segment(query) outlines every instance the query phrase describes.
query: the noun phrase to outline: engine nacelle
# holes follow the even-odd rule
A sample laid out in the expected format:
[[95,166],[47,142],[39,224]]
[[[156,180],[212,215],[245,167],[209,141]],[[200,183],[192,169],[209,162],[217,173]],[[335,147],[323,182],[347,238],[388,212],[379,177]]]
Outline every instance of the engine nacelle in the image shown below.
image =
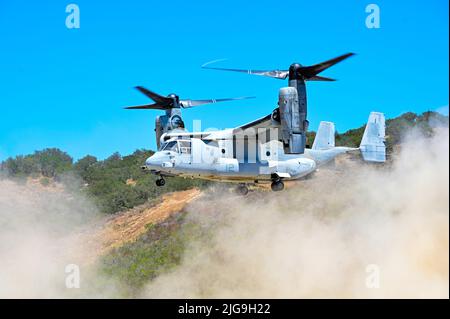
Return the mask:
[[157,116],[155,122],[155,128],[156,142],[159,150],[161,145],[164,141],[161,140],[162,135],[169,132],[173,130],[177,130],[184,131],[185,129],[185,125],[182,119],[180,109],[171,109],[167,110],[165,115]]
[[160,149],[161,141],[161,137],[164,132],[163,124],[161,122],[161,116],[157,116],[155,120],[155,131],[157,147],[158,151]]
[[285,153],[290,154],[300,154],[304,153],[306,141],[306,136],[307,122],[304,118],[304,114],[301,113],[297,89],[294,87],[286,87],[279,90],[279,102],[278,102],[280,114],[281,128],[281,137],[283,144]]

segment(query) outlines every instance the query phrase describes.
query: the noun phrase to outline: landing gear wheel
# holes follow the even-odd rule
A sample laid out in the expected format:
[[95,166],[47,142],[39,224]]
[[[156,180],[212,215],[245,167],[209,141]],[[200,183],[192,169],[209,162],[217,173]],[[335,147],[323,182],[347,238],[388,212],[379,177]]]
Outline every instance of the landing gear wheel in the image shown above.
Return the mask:
[[280,180],[278,181],[276,181],[272,182],[271,187],[272,191],[282,191],[284,188],[284,183]]
[[236,193],[240,195],[245,196],[247,195],[249,191],[246,185],[239,185],[236,189]]
[[156,185],[160,187],[164,186],[165,184],[165,180],[162,178],[156,180]]

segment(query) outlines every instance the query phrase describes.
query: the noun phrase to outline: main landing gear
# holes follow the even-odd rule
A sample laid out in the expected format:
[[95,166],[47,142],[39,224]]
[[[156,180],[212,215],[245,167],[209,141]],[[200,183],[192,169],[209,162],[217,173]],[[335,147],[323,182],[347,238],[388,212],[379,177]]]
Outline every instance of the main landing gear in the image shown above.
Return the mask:
[[236,189],[236,193],[243,196],[247,195],[249,191],[247,186],[244,184],[239,184],[239,185]]
[[156,185],[160,187],[164,186],[165,184],[165,179],[161,177],[160,178],[156,180]]
[[284,188],[284,182],[283,184],[282,180],[278,179],[278,180],[273,181],[271,185],[272,192],[273,191],[282,191]]

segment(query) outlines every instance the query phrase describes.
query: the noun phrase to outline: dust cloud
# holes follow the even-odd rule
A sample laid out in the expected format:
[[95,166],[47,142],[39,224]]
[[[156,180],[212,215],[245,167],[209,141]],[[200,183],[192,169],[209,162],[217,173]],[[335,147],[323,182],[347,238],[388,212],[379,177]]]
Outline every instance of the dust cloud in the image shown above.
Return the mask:
[[301,182],[280,193],[254,193],[245,198],[225,196],[218,192],[190,204],[188,218],[202,225],[212,233],[207,240],[191,243],[180,266],[148,284],[142,297],[195,298],[400,298],[449,298],[449,129],[438,129],[433,138],[423,138],[417,133],[410,133],[388,167],[375,166],[347,160],[335,170],[322,169],[312,178]]
[[[18,181],[5,179],[0,179],[0,298],[55,298],[90,297],[94,290],[90,289],[88,294],[84,288],[92,271],[87,271],[86,246],[79,236],[86,227],[95,223],[100,217],[95,207],[84,197],[68,191],[58,183],[45,187],[40,184],[38,180]],[[74,276],[80,275],[79,286]],[[76,265],[80,271],[79,273],[73,267],[67,265]],[[106,292],[95,296],[108,296]],[[88,282],[93,283],[92,276]]]

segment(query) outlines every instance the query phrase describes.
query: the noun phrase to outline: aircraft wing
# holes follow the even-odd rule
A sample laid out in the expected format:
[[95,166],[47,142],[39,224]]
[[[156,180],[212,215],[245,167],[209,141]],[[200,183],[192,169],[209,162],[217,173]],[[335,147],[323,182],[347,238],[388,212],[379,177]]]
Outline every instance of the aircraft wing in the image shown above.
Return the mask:
[[255,136],[259,129],[265,129],[279,127],[279,126],[273,124],[273,122],[271,117],[272,113],[268,115],[263,117],[233,129],[233,134],[236,134],[243,133],[247,135],[252,135],[253,131],[254,132]]
[[164,140],[169,140],[169,139],[174,137],[181,138],[199,138],[201,139],[206,138],[214,132],[168,132],[170,133],[165,133],[163,136]]
[[167,133],[163,135],[165,140],[175,137],[198,138],[206,140],[228,140],[233,138],[233,136],[246,136],[250,138],[259,134],[262,140],[267,138],[262,138],[262,134],[266,135],[266,130],[273,128],[279,128],[280,126],[273,123],[272,118],[272,114],[263,117],[246,124],[240,126],[232,129],[204,132],[173,132]]

